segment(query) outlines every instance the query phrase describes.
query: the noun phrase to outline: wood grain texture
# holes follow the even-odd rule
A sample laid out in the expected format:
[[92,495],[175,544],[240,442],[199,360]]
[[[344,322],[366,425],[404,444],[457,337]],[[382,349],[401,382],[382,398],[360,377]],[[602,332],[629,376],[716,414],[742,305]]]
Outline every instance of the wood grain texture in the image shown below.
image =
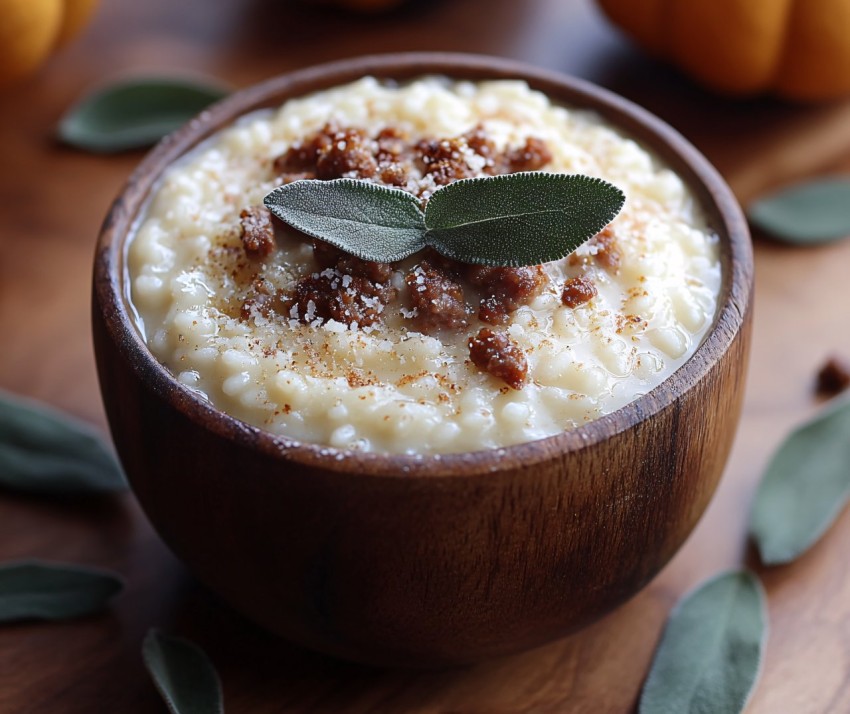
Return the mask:
[[[365,668],[314,655],[262,633],[194,584],[157,538],[131,498],[69,504],[0,496],[0,557],[45,556],[114,567],[126,575],[130,587],[109,616],[60,626],[25,625],[0,631],[0,712],[154,714],[163,710],[142,667],[139,652],[144,631],[153,624],[189,636],[206,648],[222,674],[228,712],[267,714],[283,712],[496,713],[624,713],[632,710],[666,614],[685,590],[718,570],[751,559],[744,538],[747,513],[759,473],[784,433],[818,405],[812,391],[813,376],[828,352],[850,354],[848,322],[850,242],[813,250],[794,250],[757,239],[754,341],[741,425],[726,473],[707,512],[682,550],[649,586],[613,614],[577,634],[530,652],[460,669],[420,673]],[[49,138],[56,118],[81,91],[102,78],[131,70],[186,70],[209,73],[243,86],[295,67],[366,52],[439,49],[483,52],[513,57],[594,80],[642,104],[677,127],[715,163],[742,201],[798,177],[850,171],[850,103],[800,108],[771,101],[728,102],[698,91],[667,68],[644,59],[601,20],[588,0],[445,0],[368,22],[344,14],[316,21],[308,9],[292,10],[284,0],[217,0],[214,13],[206,0],[132,2],[112,0],[103,4],[91,28],[29,84],[0,96],[0,200],[0,274],[0,386],[47,400],[104,427],[88,331],[90,268],[95,236],[109,203],[141,156],[95,158],[56,147]],[[757,570],[767,585],[771,631],[764,673],[747,714],[846,712],[850,708],[850,579],[846,558],[850,519],[846,512],[824,540],[796,564],[773,571]]]

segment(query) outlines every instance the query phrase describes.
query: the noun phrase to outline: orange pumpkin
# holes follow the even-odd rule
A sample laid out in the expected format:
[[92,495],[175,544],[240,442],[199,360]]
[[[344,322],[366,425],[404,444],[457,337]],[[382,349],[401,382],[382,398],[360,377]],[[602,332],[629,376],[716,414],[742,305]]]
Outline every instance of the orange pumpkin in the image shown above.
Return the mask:
[[655,56],[671,61],[704,85],[725,93],[743,95],[769,92],[797,100],[824,100],[850,94],[850,0],[597,0],[608,16]]
[[10,85],[35,72],[40,65],[44,63],[53,51],[65,43],[83,27],[94,10],[97,0],[0,0],[0,88]]

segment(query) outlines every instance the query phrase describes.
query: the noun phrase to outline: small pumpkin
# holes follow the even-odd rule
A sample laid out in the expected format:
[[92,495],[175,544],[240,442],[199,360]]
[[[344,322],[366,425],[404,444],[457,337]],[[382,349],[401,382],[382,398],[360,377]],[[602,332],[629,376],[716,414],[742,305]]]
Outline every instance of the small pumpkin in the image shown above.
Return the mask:
[[94,10],[97,0],[0,0],[0,87],[13,84],[22,78],[34,72],[50,55],[53,51],[67,42],[83,27]]
[[795,100],[826,100],[850,94],[850,0],[597,0],[607,15],[653,55],[671,61],[702,84],[724,93],[742,95],[772,93]]

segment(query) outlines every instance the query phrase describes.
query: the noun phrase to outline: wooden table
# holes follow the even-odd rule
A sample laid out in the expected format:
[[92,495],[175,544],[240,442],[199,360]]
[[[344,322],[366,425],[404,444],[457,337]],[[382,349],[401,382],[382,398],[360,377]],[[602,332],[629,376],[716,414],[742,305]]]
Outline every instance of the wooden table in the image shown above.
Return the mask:
[[[760,569],[745,541],[747,514],[759,475],[772,451],[791,426],[816,408],[812,377],[828,353],[850,354],[850,242],[806,251],[781,247],[756,237],[757,280],[755,340],[742,425],[725,477],[709,510],[681,552],[650,586],[611,616],[575,636],[531,652],[459,670],[421,673],[375,670],[334,661],[278,641],[242,620],[194,583],[153,532],[131,496],[75,503],[0,496],[0,559],[35,556],[105,565],[123,572],[130,586],[108,615],[74,623],[22,625],[0,628],[0,713],[164,712],[141,664],[138,648],[146,630],[155,625],[196,639],[209,653],[222,675],[228,713],[315,712],[535,712],[618,713],[632,711],[667,612],[686,589],[721,569],[748,563],[762,576],[768,592],[771,632],[763,675],[749,710],[752,714],[850,712],[850,577],[846,549],[850,536],[849,512],[804,559],[788,567]],[[0,336],[0,386],[47,401],[105,427],[96,381],[88,324],[90,262],[97,230],[111,200],[140,155],[99,158],[56,146],[50,136],[57,117],[88,86],[125,72],[189,70],[210,74],[241,86],[298,66],[375,51],[460,50],[509,56],[589,78],[643,104],[681,130],[718,166],[744,204],[766,189],[803,176],[850,170],[850,103],[800,108],[771,101],[733,102],[706,95],[667,68],[644,58],[607,25],[589,0],[453,0],[415,3],[405,11],[373,19],[317,13],[282,0],[105,0],[92,26],[32,81],[0,95]]]

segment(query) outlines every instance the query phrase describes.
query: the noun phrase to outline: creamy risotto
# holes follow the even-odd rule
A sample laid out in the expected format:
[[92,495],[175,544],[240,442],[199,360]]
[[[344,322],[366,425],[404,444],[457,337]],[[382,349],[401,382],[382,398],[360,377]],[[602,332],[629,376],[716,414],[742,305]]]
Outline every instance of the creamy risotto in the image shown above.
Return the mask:
[[[334,447],[381,452],[436,454],[500,447],[553,435],[619,408],[658,385],[691,355],[713,321],[721,279],[717,240],[684,183],[645,149],[589,112],[557,106],[519,80],[472,83],[429,78],[396,87],[370,78],[289,102],[277,110],[249,115],[203,144],[165,174],[130,243],[128,261],[132,300],[144,337],[155,356],[183,383],[226,413],[279,435]],[[437,255],[417,255],[397,265],[364,263],[270,220],[262,198],[277,185],[301,178],[355,177],[403,188],[426,199],[435,188],[457,178],[536,169],[603,177],[627,195],[623,211],[607,229],[563,260],[528,269],[491,269],[453,264]]]

